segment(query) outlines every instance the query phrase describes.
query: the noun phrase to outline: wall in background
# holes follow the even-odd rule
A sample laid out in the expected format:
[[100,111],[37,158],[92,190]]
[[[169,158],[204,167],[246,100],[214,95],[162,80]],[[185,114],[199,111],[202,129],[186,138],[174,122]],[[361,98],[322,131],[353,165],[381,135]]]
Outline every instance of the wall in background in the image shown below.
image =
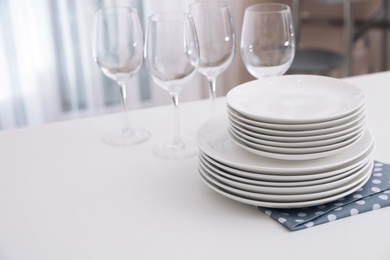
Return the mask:
[[[187,11],[188,5],[195,1],[185,0],[88,0],[84,1],[70,0],[0,0],[0,64],[0,130],[34,125],[79,117],[89,116],[120,111],[119,102],[119,90],[115,82],[104,76],[92,59],[91,44],[92,22],[95,11],[102,6],[115,5],[130,5],[138,8],[145,29],[148,16],[156,12],[180,10]],[[254,79],[246,70],[242,64],[239,47],[243,14],[247,6],[266,1],[244,0],[229,0],[235,24],[237,44],[237,51],[231,66],[217,78],[217,96],[223,96],[232,88],[242,83]],[[159,105],[170,104],[170,98],[167,93],[155,85],[149,77],[144,65],[139,75],[129,82],[129,109],[136,109]],[[369,73],[381,70],[380,61],[380,43],[381,31],[373,28],[351,47],[354,49],[354,75]],[[302,27],[302,38],[300,43],[304,46],[321,46],[342,52],[342,27],[323,25],[319,31],[317,23]],[[332,18],[342,18],[342,9],[341,5],[323,6],[312,0],[304,0],[304,14],[307,19],[319,17]],[[181,101],[186,102],[199,99],[208,98],[207,81],[202,75],[198,75],[181,94]],[[356,3],[356,12],[358,17],[369,17],[380,5],[381,0],[367,0]],[[330,73],[331,76],[340,77],[340,71],[336,70]],[[288,0],[282,1],[290,4]]]

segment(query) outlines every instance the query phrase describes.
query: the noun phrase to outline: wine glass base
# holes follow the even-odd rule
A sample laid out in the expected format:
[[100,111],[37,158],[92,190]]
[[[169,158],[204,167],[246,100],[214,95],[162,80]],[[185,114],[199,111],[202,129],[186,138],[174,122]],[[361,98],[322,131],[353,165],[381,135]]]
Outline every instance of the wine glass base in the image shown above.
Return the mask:
[[161,143],[154,148],[154,154],[158,157],[168,160],[179,160],[189,158],[197,155],[198,153],[198,148],[196,144],[192,142],[184,142],[182,146],[178,146],[173,144],[172,140],[170,140]]
[[146,141],[150,138],[150,133],[146,130],[138,128],[134,128],[130,134],[124,135],[122,130],[119,130],[108,133],[103,139],[106,144],[114,146],[124,147],[136,145],[142,143]]

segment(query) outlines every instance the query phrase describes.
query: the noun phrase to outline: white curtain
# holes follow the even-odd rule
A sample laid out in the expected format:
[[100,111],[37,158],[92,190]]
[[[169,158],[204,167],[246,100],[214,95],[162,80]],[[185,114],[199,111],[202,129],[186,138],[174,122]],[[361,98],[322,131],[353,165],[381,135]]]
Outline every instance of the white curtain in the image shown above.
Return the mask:
[[[116,83],[104,76],[92,59],[91,44],[92,22],[95,11],[102,6],[115,5],[130,5],[138,9],[145,30],[148,16],[154,13],[166,11],[187,11],[189,4],[195,1],[187,0],[60,0],[0,0],[0,70],[0,130],[61,120],[74,117],[87,116],[110,112],[119,112],[119,90]],[[153,83],[144,66],[138,76],[132,79],[128,86],[129,96],[128,105],[130,110],[144,107],[167,104],[171,102],[169,95]],[[245,7],[253,2],[248,0],[242,1],[230,0],[237,33],[237,52],[233,63],[217,80],[217,95],[225,95],[229,89],[241,83],[252,79],[243,67],[239,53],[240,28]],[[207,81],[199,74],[180,95],[180,101],[185,102],[199,99],[208,98]]]

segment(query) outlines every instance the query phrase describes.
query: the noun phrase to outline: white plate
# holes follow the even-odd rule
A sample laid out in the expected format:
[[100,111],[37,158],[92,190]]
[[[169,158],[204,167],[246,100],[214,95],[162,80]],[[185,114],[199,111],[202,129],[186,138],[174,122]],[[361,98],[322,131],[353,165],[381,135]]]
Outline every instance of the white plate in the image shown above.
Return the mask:
[[363,104],[350,114],[347,115],[338,119],[327,121],[308,124],[279,124],[269,123],[251,119],[244,116],[228,106],[227,113],[228,111],[229,116],[250,125],[268,129],[290,131],[301,131],[321,129],[326,128],[338,126],[355,122],[365,116],[365,104]]
[[[300,148],[288,148],[274,147],[257,144],[248,141],[241,138],[231,131],[228,132],[233,141],[244,149],[252,153],[267,157],[272,158],[283,160],[311,160],[331,156],[337,154],[346,149],[352,146],[362,138],[366,132],[363,133],[355,137],[345,141],[332,145],[322,147]],[[333,149],[328,149],[328,147],[333,147]]]
[[250,199],[241,196],[235,195],[224,189],[210,182],[204,177],[200,173],[201,180],[208,186],[215,191],[226,197],[239,202],[255,206],[273,208],[296,208],[309,207],[313,206],[320,205],[331,202],[344,197],[354,192],[362,187],[369,179],[371,175],[368,175],[366,179],[354,187],[349,190],[339,194],[329,197],[321,199],[299,202],[273,202]]
[[222,188],[231,193],[236,195],[251,199],[267,201],[274,202],[298,202],[302,201],[315,200],[325,198],[336,195],[349,190],[365,180],[369,176],[371,175],[371,168],[367,168],[354,178],[350,181],[343,185],[334,189],[317,192],[300,194],[276,194],[272,192],[268,193],[248,191],[225,184],[219,181],[214,177],[200,167],[198,167],[200,174],[204,177],[210,182],[217,186]]
[[364,103],[365,99],[364,93],[357,87],[341,80],[329,77],[309,75],[286,75],[261,79],[245,83],[234,88],[227,93],[226,100],[228,105],[238,112],[250,118],[264,122],[275,123],[300,124],[320,122],[333,120],[344,116],[351,113]]
[[[339,180],[348,176],[362,168],[365,165],[372,160],[372,156],[368,156],[356,161],[357,162],[337,171],[321,173],[310,175],[290,175],[286,176],[270,175],[256,173],[242,172],[236,173],[237,170],[221,165],[207,157],[206,155],[200,154],[199,157],[199,164],[204,166],[210,171],[236,182],[247,184],[260,186],[281,187],[299,187],[312,186],[337,182]],[[250,178],[252,174],[256,177],[260,176],[260,180]],[[307,177],[311,177],[311,179],[307,179]]]
[[236,130],[252,137],[264,140],[280,142],[289,143],[312,142],[328,140],[345,136],[350,134],[359,131],[364,127],[365,123],[357,126],[353,128],[348,129],[338,132],[327,134],[315,136],[279,136],[259,133],[246,129],[243,127],[230,121],[230,126],[235,128]]
[[273,136],[294,137],[305,137],[318,136],[322,137],[324,135],[335,135],[339,136],[350,132],[354,130],[363,126],[366,122],[365,116],[356,121],[349,124],[341,125],[333,127],[320,129],[311,130],[295,131],[291,131],[277,130],[265,128],[258,127],[244,123],[244,122],[230,116],[228,116],[230,123],[236,126],[238,126],[256,133],[264,134]]
[[302,174],[299,172],[287,174],[273,174],[247,171],[234,168],[223,164],[210,158],[206,154],[200,153],[207,163],[213,169],[218,169],[224,172],[230,178],[235,178],[243,182],[248,182],[252,184],[258,181],[264,181],[269,183],[273,182],[283,186],[294,186],[304,182],[308,185],[314,185],[336,180],[343,177],[346,172],[350,172],[371,160],[372,160],[372,156],[373,148],[361,156],[350,162],[338,168],[327,171]]
[[238,128],[231,124],[229,127],[234,132],[240,136],[252,142],[265,145],[279,147],[301,148],[314,147],[329,145],[344,141],[357,135],[365,130],[366,128],[356,129],[349,133],[331,138],[326,139],[309,141],[297,142],[281,142],[269,140],[262,138],[261,139],[262,135],[258,135],[261,137],[255,137],[250,134],[246,131],[245,132],[242,128]]
[[308,174],[318,172],[323,172],[336,169],[350,162],[364,154],[372,148],[374,141],[369,131],[365,134],[361,140],[350,147],[335,155],[319,159],[303,161],[293,161],[273,159],[251,153],[240,147],[232,141],[228,134],[228,121],[226,116],[222,115],[213,118],[202,125],[197,132],[197,141],[199,150],[214,159],[226,165],[247,171],[282,175],[295,173]]
[[273,174],[247,171],[234,168],[223,164],[209,157],[205,154],[201,153],[200,154],[209,167],[210,165],[212,169],[218,169],[224,172],[230,178],[239,178],[237,179],[243,182],[256,183],[257,181],[276,182],[283,186],[292,186],[297,185],[300,183],[305,183],[308,185],[312,185],[324,183],[335,180],[340,177],[343,177],[345,173],[356,169],[368,161],[372,159],[373,148],[361,156],[350,162],[338,168],[327,171],[319,172],[315,172],[306,174],[302,174],[299,172],[287,174]]
[[314,193],[331,190],[335,189],[353,182],[363,174],[368,170],[366,169],[371,169],[373,164],[372,160],[360,167],[350,172],[342,178],[340,178],[334,181],[321,184],[314,185],[296,186],[286,187],[274,186],[270,186],[269,183],[265,182],[265,185],[249,184],[236,181],[218,173],[210,168],[200,160],[199,165],[200,170],[205,172],[220,182],[230,186],[234,188],[240,189],[245,191],[262,193],[269,194],[282,194],[286,195],[297,194],[303,194]]
[[[363,126],[359,129],[357,129],[352,132],[345,135],[339,136],[335,138],[331,138],[327,140],[320,140],[308,142],[279,142],[271,141],[255,138],[249,135],[230,125],[228,129],[236,135],[237,135],[239,139],[243,139],[251,144],[260,145],[259,149],[264,148],[273,147],[277,149],[284,149],[279,151],[282,152],[290,153],[289,150],[293,153],[301,153],[299,152],[308,153],[319,152],[334,149],[343,146],[349,142],[350,140],[362,135],[366,129]],[[278,152],[277,150],[274,152]]]
[[233,141],[237,141],[238,144],[246,146],[251,149],[247,151],[252,151],[253,149],[272,153],[289,154],[293,155],[318,153],[332,151],[337,151],[341,148],[344,148],[360,139],[364,135],[365,129],[358,134],[353,136],[350,138],[337,143],[328,145],[313,147],[281,147],[265,145],[256,143],[246,139],[241,136],[239,132],[235,132],[233,128],[228,128],[228,132],[231,137]]

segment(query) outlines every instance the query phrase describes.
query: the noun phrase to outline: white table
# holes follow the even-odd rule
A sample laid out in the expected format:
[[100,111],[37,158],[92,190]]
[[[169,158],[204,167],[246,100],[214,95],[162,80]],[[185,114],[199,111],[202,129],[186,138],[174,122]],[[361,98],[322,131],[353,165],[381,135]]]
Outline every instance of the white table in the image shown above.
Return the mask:
[[[201,181],[197,171],[197,157],[181,161],[164,161],[153,156],[152,149],[156,143],[171,134],[171,106],[165,106],[131,112],[132,121],[149,129],[152,136],[149,141],[138,146],[126,148],[116,148],[105,145],[101,140],[102,135],[113,127],[120,124],[120,114],[115,114],[63,122],[28,128],[0,132],[0,260],[21,259],[176,259],[376,259],[390,259],[389,239],[390,231],[390,207],[340,220],[300,231],[292,232],[251,206],[239,203],[224,197],[211,190]],[[375,159],[390,163],[390,72],[356,77],[346,80],[362,87],[367,96],[369,126],[376,140]],[[209,108],[209,100],[182,104],[183,132],[188,132],[202,122]],[[218,98],[218,104],[222,110],[225,106],[225,98]],[[164,124],[156,123],[158,117]]]

